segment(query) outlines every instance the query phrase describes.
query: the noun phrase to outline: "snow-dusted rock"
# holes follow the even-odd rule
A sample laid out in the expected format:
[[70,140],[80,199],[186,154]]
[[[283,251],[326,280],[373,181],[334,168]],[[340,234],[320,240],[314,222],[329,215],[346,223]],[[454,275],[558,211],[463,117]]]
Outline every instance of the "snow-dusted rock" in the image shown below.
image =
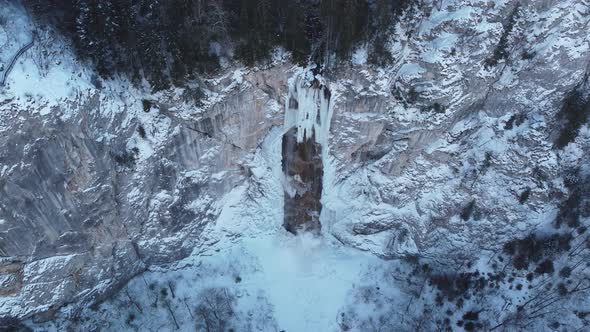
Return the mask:
[[[564,96],[582,81],[590,63],[588,31],[590,7],[585,1],[437,0],[415,9],[398,24],[391,48],[396,62],[384,69],[366,65],[366,50],[356,50],[353,66],[317,76],[282,59],[265,68],[230,67],[201,83],[206,95],[197,103],[183,98],[182,88],[151,95],[120,79],[106,81],[97,89],[87,68],[77,62],[56,35],[46,34],[17,64],[0,93],[0,255],[0,316],[49,320],[57,313],[65,325],[83,309],[85,317],[98,318],[85,306],[114,296],[115,303],[132,303],[134,297],[147,301],[161,296],[137,275],[155,282],[181,275],[187,305],[199,305],[190,287],[197,281],[217,289],[239,283],[227,261],[248,252],[241,270],[248,276],[272,280],[239,284],[235,295],[248,311],[260,304],[265,313],[255,317],[267,328],[294,323],[285,313],[289,298],[302,306],[322,300],[310,290],[326,290],[342,302],[359,275],[345,263],[351,260],[357,269],[366,268],[358,253],[351,254],[341,246],[364,250],[380,258],[429,257],[442,264],[498,250],[505,240],[545,227],[554,219],[557,205],[567,193],[562,177],[565,170],[582,164],[589,151],[587,126],[563,152],[552,149],[557,115]],[[322,148],[323,178],[320,221],[324,242],[301,255],[283,229],[285,181],[281,167],[281,138],[295,124],[314,129]],[[295,77],[325,83],[331,90],[329,123],[308,123],[289,107]],[[301,312],[311,320],[304,330],[335,328],[338,303],[328,302],[316,312]],[[58,47],[58,61],[46,67],[37,62],[42,47]],[[313,286],[298,289],[302,297],[290,297],[279,277],[285,273],[289,282],[307,282]],[[508,40],[508,55],[487,66],[503,35]],[[109,301],[104,313],[120,329],[125,319]],[[298,266],[292,270],[289,259],[305,260],[307,254],[317,264],[312,268]],[[505,34],[507,21],[517,3],[521,3],[511,31]],[[205,261],[207,271],[223,280],[199,275],[201,261]],[[344,274],[331,289],[324,279]],[[190,309],[177,324],[190,327]],[[132,279],[127,293],[112,294]],[[521,204],[518,197],[527,189],[531,196]],[[154,102],[145,112],[142,100]],[[334,266],[319,266],[324,258]],[[270,318],[272,310],[280,316],[276,321]],[[209,261],[218,254],[222,263]]]

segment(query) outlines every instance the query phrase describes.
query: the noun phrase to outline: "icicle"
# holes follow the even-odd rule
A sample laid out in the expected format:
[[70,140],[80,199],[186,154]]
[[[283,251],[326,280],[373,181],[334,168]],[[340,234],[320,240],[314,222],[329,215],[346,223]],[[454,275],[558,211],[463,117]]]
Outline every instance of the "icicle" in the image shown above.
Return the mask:
[[295,77],[290,85],[288,98],[286,98],[284,128],[286,131],[293,127],[297,128],[297,142],[300,143],[315,136],[316,143],[322,144],[327,144],[330,123],[330,91],[325,87],[320,87],[306,86],[306,82],[303,78]]
[[306,84],[307,80],[298,76],[289,81],[289,92],[286,100],[285,111],[284,132],[282,144],[282,164],[284,175],[284,225],[287,230],[293,233],[297,233],[302,230],[319,233],[321,229],[320,218],[322,207],[321,203],[324,173],[323,164],[327,151],[331,110],[330,99],[331,95],[329,90],[325,87],[320,86],[319,81],[314,80],[312,85]]

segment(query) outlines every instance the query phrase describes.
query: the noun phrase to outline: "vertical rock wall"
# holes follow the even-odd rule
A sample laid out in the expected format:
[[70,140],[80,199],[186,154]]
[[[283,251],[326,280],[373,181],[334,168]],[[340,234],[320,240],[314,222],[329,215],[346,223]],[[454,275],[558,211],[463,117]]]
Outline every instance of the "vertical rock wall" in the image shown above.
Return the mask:
[[329,115],[330,93],[327,87],[320,85],[316,79],[309,86],[303,79],[295,78],[291,84],[286,102],[286,111],[284,127],[286,131],[282,140],[282,167],[285,178],[284,185],[285,192],[284,199],[284,227],[290,232],[295,234],[300,231],[307,231],[319,233],[321,229],[320,216],[322,207],[321,202],[324,170],[323,159],[323,147],[327,146],[327,136],[329,125]]

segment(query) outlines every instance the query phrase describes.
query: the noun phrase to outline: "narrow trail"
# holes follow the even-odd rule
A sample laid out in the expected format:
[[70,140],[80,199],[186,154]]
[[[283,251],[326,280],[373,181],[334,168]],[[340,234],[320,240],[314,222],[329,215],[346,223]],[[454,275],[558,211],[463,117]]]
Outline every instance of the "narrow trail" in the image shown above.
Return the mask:
[[[36,26],[34,21],[32,21],[33,28],[31,36],[31,41],[19,49],[19,51],[14,55],[7,68],[5,69],[2,80],[0,83],[0,87],[4,87],[7,79],[14,66],[19,58],[28,50],[34,45],[37,34]],[[27,16],[32,18],[26,5],[22,4]]]
[[34,32],[32,36],[31,41],[20,49],[14,56],[8,66],[4,72],[2,80],[0,83],[0,86],[5,86],[6,81],[15,64],[19,57],[32,47],[34,44],[36,33]]

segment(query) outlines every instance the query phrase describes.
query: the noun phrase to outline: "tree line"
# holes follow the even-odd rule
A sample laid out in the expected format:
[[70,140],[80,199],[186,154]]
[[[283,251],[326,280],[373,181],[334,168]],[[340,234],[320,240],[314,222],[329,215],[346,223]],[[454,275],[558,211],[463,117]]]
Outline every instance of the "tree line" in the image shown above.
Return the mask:
[[354,48],[364,43],[369,49],[369,62],[382,66],[391,61],[388,44],[395,22],[402,12],[411,5],[412,0],[169,0],[67,0],[56,2],[48,0],[26,0],[25,4],[38,24],[50,25],[70,40],[80,58],[91,62],[103,78],[123,73],[138,83],[145,78],[155,91],[185,84],[200,75],[213,72],[220,66],[220,59],[243,62],[248,65],[264,62],[275,47],[282,47],[291,53],[294,62],[301,64],[312,62],[325,66],[335,66],[349,59]]

